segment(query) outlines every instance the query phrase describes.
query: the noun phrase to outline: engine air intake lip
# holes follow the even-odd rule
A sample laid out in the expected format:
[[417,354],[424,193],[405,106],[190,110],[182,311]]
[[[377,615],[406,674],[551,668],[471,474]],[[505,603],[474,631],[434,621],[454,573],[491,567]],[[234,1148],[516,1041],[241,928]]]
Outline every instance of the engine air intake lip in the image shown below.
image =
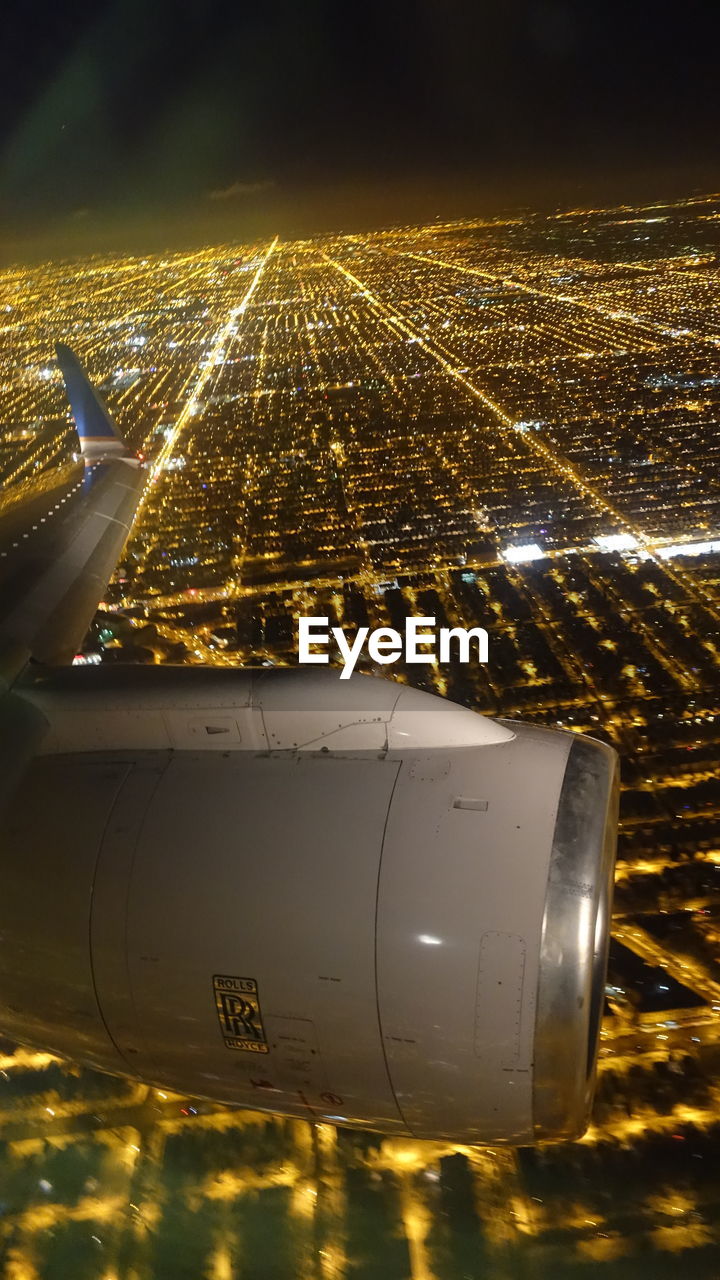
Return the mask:
[[606,975],[619,794],[619,780],[615,753],[602,742],[576,736],[568,757],[555,824],[542,929],[540,968],[537,998],[533,1102],[535,1139],[575,1139],[587,1128],[591,1108]]

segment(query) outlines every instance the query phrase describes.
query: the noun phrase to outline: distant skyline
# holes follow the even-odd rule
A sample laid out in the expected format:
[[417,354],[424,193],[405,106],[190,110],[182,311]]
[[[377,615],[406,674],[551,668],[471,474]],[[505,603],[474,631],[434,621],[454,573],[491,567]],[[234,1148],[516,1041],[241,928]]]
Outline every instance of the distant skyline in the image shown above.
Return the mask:
[[0,238],[0,270],[16,264],[87,257],[92,254],[135,255],[182,251],[223,244],[265,242],[278,235],[281,242],[313,238],[327,234],[351,234],[409,225],[430,225],[434,220],[459,221],[479,217],[498,218],[569,211],[585,208],[608,208],[625,203],[639,205],[707,196],[720,192],[720,172],[713,184],[695,169],[676,172],[652,172],[613,182],[590,176],[569,181],[547,175],[535,183],[507,184],[501,195],[453,174],[433,186],[407,183],[394,188],[342,187],[326,190],[324,202],[318,200],[318,192],[300,192],[284,200],[269,189],[236,207],[234,201],[209,210],[186,207],[171,212],[161,208],[144,211],[120,210],[113,212],[83,211],[71,219],[59,220],[42,228],[6,230]]
[[332,6],[324,0],[298,6],[284,0],[262,10],[215,0],[193,5],[185,0],[69,0],[59,8],[41,0],[31,8],[12,0],[3,13],[4,42],[10,54],[0,82],[0,249],[4,261],[42,251],[139,250],[274,234],[290,236],[484,212],[524,203],[545,207],[588,199],[646,198],[720,186],[720,165],[715,158],[720,121],[715,59],[718,18],[709,5],[694,0],[677,10],[611,1],[601,6],[550,0],[511,0],[500,8],[481,0]]

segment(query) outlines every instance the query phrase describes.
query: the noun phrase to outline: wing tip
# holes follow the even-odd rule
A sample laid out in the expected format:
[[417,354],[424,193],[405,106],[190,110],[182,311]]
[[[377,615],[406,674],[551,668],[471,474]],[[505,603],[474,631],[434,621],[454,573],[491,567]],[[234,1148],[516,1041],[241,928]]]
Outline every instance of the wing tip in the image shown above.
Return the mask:
[[74,370],[78,370],[82,372],[82,367],[77,356],[70,346],[58,340],[54,345],[56,360],[64,376],[66,369],[70,368]]

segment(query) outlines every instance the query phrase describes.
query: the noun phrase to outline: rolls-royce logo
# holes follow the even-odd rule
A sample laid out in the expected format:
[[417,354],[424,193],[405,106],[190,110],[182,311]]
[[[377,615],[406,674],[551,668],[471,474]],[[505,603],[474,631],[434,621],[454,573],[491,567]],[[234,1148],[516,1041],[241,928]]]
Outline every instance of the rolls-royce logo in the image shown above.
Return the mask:
[[269,1053],[262,1021],[257,984],[254,979],[223,975],[213,975],[213,986],[216,1008],[225,1045],[229,1048],[259,1053]]

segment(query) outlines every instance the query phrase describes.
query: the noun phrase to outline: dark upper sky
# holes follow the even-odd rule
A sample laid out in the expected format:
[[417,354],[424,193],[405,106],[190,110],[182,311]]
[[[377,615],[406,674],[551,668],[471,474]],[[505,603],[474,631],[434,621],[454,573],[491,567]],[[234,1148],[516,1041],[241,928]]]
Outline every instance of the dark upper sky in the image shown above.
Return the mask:
[[717,90],[717,17],[712,3],[684,0],[681,6],[600,0],[366,0],[268,0],[252,6],[240,0],[6,0],[2,15],[5,62],[0,80],[0,225],[7,252],[33,236],[90,249],[105,242],[121,248],[186,241],[277,230],[285,234],[468,212],[519,202],[572,202],[581,197],[631,195],[644,182],[658,195],[671,186],[711,186],[719,174],[720,96]]

